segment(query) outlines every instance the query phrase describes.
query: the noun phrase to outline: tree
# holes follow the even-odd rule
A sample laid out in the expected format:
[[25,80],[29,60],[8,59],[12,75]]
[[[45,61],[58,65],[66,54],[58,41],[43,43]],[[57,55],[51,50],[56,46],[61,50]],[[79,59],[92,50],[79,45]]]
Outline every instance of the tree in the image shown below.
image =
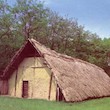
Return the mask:
[[54,12],[49,9],[45,7],[43,3],[36,0],[17,0],[15,4],[11,7],[7,2],[3,0],[4,1],[1,0],[0,3],[0,57],[0,70],[2,71],[5,67],[6,65],[14,54],[20,47],[28,38],[34,38],[38,41],[56,51],[65,54],[87,61],[103,68],[107,67],[107,54],[110,50],[110,39],[101,39],[95,32],[94,34],[89,31],[85,31],[83,26],[79,25],[77,21],[77,20],[64,17],[60,16],[58,13]]
[[[25,40],[29,38],[35,37],[37,39],[42,36],[44,37],[45,36],[45,32],[47,24],[47,19],[48,9],[44,8],[43,4],[42,3],[35,0],[17,0],[17,1],[13,8],[12,9],[13,18],[15,19],[14,22],[14,27],[19,34],[23,37],[25,37]],[[43,34],[42,32],[43,30]]]
[[44,37],[46,33],[47,21],[47,17],[48,9],[43,7],[43,4],[40,2],[35,1],[37,0],[17,0],[17,1],[14,6],[10,6],[6,1],[0,1],[0,36],[0,56],[1,54],[0,61],[0,71],[2,71],[5,67],[11,58],[14,54],[19,48],[24,41],[25,40],[33,37],[37,39],[38,38],[40,39]]

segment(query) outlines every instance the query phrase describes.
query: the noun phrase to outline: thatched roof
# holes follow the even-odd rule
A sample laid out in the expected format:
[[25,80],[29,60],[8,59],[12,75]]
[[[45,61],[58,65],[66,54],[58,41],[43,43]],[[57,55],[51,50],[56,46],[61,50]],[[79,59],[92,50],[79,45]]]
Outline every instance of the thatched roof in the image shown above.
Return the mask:
[[32,45],[34,48],[39,54],[39,55],[43,57],[49,67],[50,67],[53,74],[57,83],[61,89],[66,101],[72,101],[70,102],[78,101],[82,101],[91,98],[97,98],[101,97],[110,96],[110,77],[105,73],[103,69],[100,68],[95,65],[89,63],[66,55],[60,54],[54,51],[49,49],[42,45],[40,43],[33,39],[29,39],[25,45],[19,50],[11,61],[11,62],[5,69],[3,77],[4,77],[10,73],[10,68],[14,65],[16,61],[19,57],[26,45]]

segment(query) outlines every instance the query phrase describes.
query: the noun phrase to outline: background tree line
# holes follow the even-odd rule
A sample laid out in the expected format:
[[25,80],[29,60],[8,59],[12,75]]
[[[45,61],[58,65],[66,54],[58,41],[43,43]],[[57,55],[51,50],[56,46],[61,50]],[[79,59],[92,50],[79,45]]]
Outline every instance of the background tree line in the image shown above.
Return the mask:
[[83,26],[79,25],[77,21],[77,20],[64,17],[61,16],[55,12],[52,11],[48,8],[44,6],[43,2],[41,2],[34,0],[16,0],[16,3],[12,6],[4,0],[0,0],[0,68],[1,74],[7,64],[15,53],[25,41],[29,38],[33,38],[35,39],[41,43],[57,51],[58,52],[62,53],[87,61],[103,68],[107,68],[107,54],[110,50],[110,40],[109,38],[101,39],[96,33],[94,34],[89,31],[85,31]]

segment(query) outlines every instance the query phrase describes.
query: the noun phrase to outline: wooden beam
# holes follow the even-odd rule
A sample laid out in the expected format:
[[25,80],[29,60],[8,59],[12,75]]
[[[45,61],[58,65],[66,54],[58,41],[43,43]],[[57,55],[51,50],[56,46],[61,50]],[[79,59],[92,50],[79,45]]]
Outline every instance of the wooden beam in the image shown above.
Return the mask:
[[57,83],[56,94],[56,101],[59,101],[59,97],[60,95],[59,91],[59,87]]
[[16,70],[15,82],[15,94],[14,94],[16,97],[16,92],[17,80],[18,68]]
[[53,74],[52,72],[50,78],[49,89],[48,100],[50,100],[51,91],[52,81]]
[[35,66],[31,67],[32,68],[46,68],[48,66],[37,67],[38,66],[33,67]]

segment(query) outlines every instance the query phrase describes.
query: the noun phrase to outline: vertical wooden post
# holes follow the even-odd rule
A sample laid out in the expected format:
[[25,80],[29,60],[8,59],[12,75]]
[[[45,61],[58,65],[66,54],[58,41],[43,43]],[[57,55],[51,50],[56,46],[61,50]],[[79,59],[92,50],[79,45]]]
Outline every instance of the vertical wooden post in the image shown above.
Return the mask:
[[23,97],[23,90],[22,92],[23,86],[23,77],[24,65],[22,68],[22,86],[21,93],[21,97]]
[[49,91],[48,100],[50,100],[51,91],[52,81],[53,73],[51,73],[50,81],[49,86]]
[[35,67],[36,61],[35,52],[34,55],[34,63],[33,61],[34,65],[33,72],[34,75],[33,75],[32,88],[31,99],[33,96],[34,91],[35,79]]
[[14,96],[16,96],[16,92],[17,80],[18,68],[16,70],[15,82],[15,91]]
[[59,87],[57,83],[56,94],[56,101],[59,101],[59,97],[60,95],[59,91]]

